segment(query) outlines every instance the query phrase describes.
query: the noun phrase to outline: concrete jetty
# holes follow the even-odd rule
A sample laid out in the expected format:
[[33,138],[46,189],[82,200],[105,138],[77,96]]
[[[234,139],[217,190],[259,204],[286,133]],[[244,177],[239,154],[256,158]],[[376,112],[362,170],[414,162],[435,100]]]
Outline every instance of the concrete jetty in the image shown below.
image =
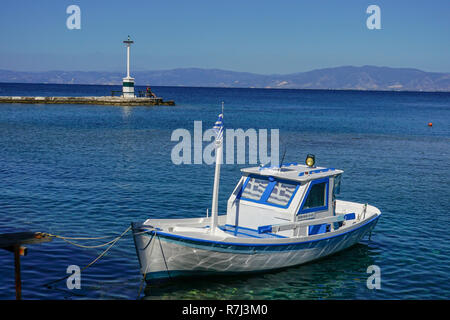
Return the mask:
[[50,97],[6,96],[0,96],[0,103],[14,103],[37,104],[80,104],[103,105],[133,106],[154,106],[159,105],[170,106],[174,106],[175,102],[171,100],[164,101],[162,98],[144,97],[129,97],[107,96],[95,96],[73,97]]

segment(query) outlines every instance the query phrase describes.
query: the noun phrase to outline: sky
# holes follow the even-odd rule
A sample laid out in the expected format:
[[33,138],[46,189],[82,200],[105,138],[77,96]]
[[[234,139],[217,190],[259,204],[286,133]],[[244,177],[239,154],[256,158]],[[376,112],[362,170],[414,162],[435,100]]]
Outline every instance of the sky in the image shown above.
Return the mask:
[[[122,42],[129,34],[135,42],[131,49],[131,69],[138,71],[196,67],[201,68],[213,68],[263,74],[284,74],[345,65],[369,65],[417,68],[425,71],[450,72],[450,0],[421,1],[409,0],[366,1],[362,0],[281,0],[273,1],[257,0],[136,0],[132,1],[74,0],[16,0],[2,2],[0,8],[0,69],[19,71],[123,71],[125,67],[126,50]],[[81,29],[67,29],[66,21],[70,15],[65,12],[69,5],[79,5],[81,12]],[[381,29],[369,30],[365,22],[371,15],[366,12],[369,5],[379,5]]]

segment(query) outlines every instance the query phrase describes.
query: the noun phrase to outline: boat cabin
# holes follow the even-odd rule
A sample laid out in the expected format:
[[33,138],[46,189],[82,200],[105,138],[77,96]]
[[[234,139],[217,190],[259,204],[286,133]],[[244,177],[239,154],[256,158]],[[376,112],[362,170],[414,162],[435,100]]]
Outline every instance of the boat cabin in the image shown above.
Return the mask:
[[[241,169],[242,176],[228,201],[227,207],[226,224],[221,229],[227,232],[233,231],[237,235],[241,233],[247,236],[253,232],[257,231],[256,237],[266,236],[279,237],[305,236],[327,232],[330,227],[330,224],[308,225],[301,227],[287,227],[290,223],[298,226],[298,221],[331,217],[336,215],[335,195],[339,193],[342,170],[332,168],[316,167],[294,163],[290,163],[282,166],[273,168],[257,167]],[[278,229],[276,233],[272,231],[276,225],[286,226]]]

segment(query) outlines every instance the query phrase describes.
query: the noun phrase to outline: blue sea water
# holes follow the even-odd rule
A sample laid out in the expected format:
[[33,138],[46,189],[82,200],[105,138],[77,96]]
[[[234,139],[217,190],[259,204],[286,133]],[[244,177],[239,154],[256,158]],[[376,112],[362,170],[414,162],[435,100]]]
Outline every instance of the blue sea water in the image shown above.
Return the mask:
[[[212,165],[174,165],[171,160],[171,151],[177,142],[170,141],[173,130],[183,128],[193,132],[194,120],[202,120],[204,130],[216,120],[221,101],[225,102],[225,128],[280,129],[281,152],[286,148],[285,162],[303,162],[307,153],[315,154],[318,165],[344,169],[340,199],[372,204],[382,210],[382,216],[370,238],[343,252],[309,264],[257,275],[185,280],[145,288],[139,297],[149,299],[450,299],[450,203],[450,93],[382,92],[153,87],[159,96],[176,101],[177,106],[135,107],[72,105],[0,104],[0,233],[29,230],[68,236],[115,236],[124,231],[132,221],[142,221],[149,218],[201,217],[210,206],[214,169]],[[58,239],[48,243],[28,246],[29,254],[22,258],[22,294],[24,299],[136,299],[140,291],[141,277],[132,237],[129,232],[100,260],[81,274],[81,290],[69,290],[64,280],[50,286],[44,284],[65,276],[68,265],[86,266],[104,249],[82,249]],[[28,84],[0,84],[0,95],[63,96],[109,95],[111,90],[121,90],[116,86]],[[0,249],[0,299],[14,299],[14,266],[12,253]],[[219,211],[225,210],[227,199],[239,177],[241,165],[222,166]],[[378,265],[381,271],[381,290],[369,290],[366,285],[369,265]],[[87,244],[101,243],[106,240],[97,240]]]

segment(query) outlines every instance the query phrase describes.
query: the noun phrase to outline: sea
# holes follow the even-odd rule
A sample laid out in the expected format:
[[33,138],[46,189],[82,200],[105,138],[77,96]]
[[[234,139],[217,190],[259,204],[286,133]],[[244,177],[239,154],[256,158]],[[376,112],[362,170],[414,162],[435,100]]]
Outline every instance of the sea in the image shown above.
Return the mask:
[[[143,284],[131,232],[127,233],[99,259],[87,268],[107,247],[84,248],[55,237],[51,242],[27,245],[28,253],[21,258],[22,299],[245,299],[290,299],[450,299],[450,93],[223,88],[155,87],[151,89],[159,96],[175,101],[176,106],[131,107],[123,106],[26,104],[0,104],[0,233],[27,231],[44,232],[64,237],[97,239],[69,241],[86,246],[102,245],[120,235],[133,222],[156,218],[204,217],[211,203],[215,164],[174,163],[171,152],[179,142],[172,139],[174,130],[184,129],[193,134],[194,121],[202,121],[203,130],[212,127],[224,101],[224,128],[279,130],[279,152],[284,162],[304,162],[307,154],[314,154],[318,166],[338,168],[344,171],[339,199],[369,204],[381,209],[382,215],[371,235],[349,249],[311,263],[261,274],[176,280],[154,285]],[[1,83],[0,96],[107,96],[121,86]],[[240,177],[240,168],[258,164],[234,162],[222,165],[218,212],[225,213],[227,200]],[[13,253],[0,249],[0,299],[15,299]],[[379,288],[371,286],[374,267],[378,267]],[[73,268],[80,268],[79,289],[71,276]]]

